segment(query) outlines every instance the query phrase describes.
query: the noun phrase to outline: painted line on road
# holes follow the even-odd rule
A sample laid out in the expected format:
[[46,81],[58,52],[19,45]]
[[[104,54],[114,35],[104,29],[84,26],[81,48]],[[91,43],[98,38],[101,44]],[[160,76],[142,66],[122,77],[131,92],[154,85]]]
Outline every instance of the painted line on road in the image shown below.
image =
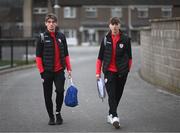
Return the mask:
[[168,95],[178,98],[180,98],[180,96],[174,94],[164,90],[158,89],[157,90],[158,92]]

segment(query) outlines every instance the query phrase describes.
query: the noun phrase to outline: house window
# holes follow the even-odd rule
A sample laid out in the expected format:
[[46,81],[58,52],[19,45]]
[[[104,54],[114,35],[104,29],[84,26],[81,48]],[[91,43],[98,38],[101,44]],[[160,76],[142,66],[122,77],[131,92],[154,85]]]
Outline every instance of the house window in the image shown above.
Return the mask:
[[48,12],[48,8],[34,8],[33,10],[33,14],[47,14]]
[[111,16],[113,17],[117,17],[122,18],[122,8],[112,8],[111,11]]
[[63,29],[65,30],[60,30],[65,34],[66,38],[76,38],[76,30],[72,29]]
[[97,17],[97,9],[92,7],[87,8],[85,9],[86,17],[90,18],[94,18]]
[[76,8],[74,7],[65,7],[64,10],[64,18],[75,18],[76,16]]
[[77,31],[74,29],[62,29],[64,30],[60,30],[65,34],[66,38],[66,40],[68,45],[77,45],[78,44],[77,35]]
[[138,10],[138,17],[141,18],[148,18],[148,8],[140,8],[136,9]]
[[21,22],[17,22],[16,25],[17,29],[22,30],[23,30],[23,23]]
[[168,7],[164,8],[166,7],[162,8],[161,7],[162,17],[163,17],[167,18],[172,16],[172,8],[166,8]]

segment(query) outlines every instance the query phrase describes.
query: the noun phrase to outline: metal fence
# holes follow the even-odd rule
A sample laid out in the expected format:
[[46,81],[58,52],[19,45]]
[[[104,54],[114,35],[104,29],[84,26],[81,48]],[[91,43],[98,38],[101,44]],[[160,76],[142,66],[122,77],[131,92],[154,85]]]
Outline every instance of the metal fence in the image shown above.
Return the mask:
[[20,62],[24,64],[29,64],[30,59],[32,62],[35,58],[35,53],[36,39],[32,38],[24,38],[22,39],[0,39],[0,70],[3,69],[16,66],[17,64],[15,63]]

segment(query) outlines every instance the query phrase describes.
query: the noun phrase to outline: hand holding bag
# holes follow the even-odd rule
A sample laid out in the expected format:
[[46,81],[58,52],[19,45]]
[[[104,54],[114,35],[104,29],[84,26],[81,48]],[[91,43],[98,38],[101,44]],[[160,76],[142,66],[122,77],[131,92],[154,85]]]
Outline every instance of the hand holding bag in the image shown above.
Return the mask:
[[74,85],[72,81],[72,78],[68,79],[70,81],[70,85],[67,89],[64,102],[65,102],[65,105],[69,107],[74,107],[78,105],[78,97],[77,93],[78,95],[78,90]]

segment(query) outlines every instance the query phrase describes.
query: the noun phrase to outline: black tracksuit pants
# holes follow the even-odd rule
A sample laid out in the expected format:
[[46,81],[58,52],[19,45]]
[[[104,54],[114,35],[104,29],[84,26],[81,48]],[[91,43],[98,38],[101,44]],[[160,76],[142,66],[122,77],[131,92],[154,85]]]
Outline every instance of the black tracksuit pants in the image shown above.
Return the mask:
[[46,72],[46,71],[41,74],[42,77],[44,81],[43,82],[43,87],[45,103],[48,114],[50,118],[54,118],[53,109],[52,93],[53,91],[53,82],[56,88],[55,93],[56,91],[56,112],[60,112],[62,107],[64,96],[64,87],[65,79],[64,72],[62,69],[61,71],[55,72]]
[[117,75],[119,74],[114,72],[109,72],[109,70],[105,75],[105,83],[108,96],[109,111],[110,112],[108,113],[113,115],[113,117],[117,117],[118,116],[117,113],[117,108],[123,93],[124,88],[127,78],[128,74],[121,76]]

